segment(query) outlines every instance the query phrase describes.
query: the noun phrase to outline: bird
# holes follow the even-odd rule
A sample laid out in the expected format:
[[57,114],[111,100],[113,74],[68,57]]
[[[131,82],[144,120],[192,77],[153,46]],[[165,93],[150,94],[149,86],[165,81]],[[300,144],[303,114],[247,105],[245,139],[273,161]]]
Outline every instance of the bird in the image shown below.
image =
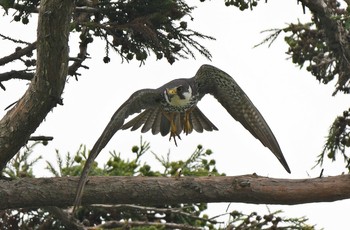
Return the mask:
[[[274,154],[288,173],[292,173],[290,169],[279,145],[273,133],[264,118],[245,93],[231,76],[218,68],[204,63],[199,69],[193,78],[182,78],[173,80],[156,89],[142,89],[135,92],[119,107],[94,145],[85,163],[77,188],[73,211],[80,205],[84,188],[88,178],[88,174],[95,159],[117,131],[129,129],[132,131],[139,129],[142,125],[141,132],[143,133],[151,131],[153,135],[160,134],[163,136],[169,135],[169,140],[172,138],[177,146],[176,138],[181,139],[180,135],[183,131],[186,135],[194,131],[201,133],[204,131],[213,131],[218,129],[203,113],[196,104],[207,94],[214,96],[233,118],[239,122],[257,139]],[[126,118],[136,113],[140,113],[129,121],[125,123]]]

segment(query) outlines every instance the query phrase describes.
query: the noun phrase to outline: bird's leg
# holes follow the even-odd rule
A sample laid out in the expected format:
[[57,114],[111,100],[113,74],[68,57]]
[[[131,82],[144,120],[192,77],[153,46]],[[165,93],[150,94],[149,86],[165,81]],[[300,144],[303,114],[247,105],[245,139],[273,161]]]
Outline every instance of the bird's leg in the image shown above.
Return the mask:
[[174,115],[176,114],[172,113],[164,113],[165,117],[169,120],[170,124],[170,134],[169,141],[170,141],[172,137],[176,146],[177,146],[176,137],[177,137],[181,140],[180,134],[179,136],[177,133],[177,128],[174,122]]
[[186,134],[187,136],[190,132],[191,134],[191,132],[193,128],[190,122],[190,116],[192,109],[190,109],[185,112],[184,121],[184,131]]

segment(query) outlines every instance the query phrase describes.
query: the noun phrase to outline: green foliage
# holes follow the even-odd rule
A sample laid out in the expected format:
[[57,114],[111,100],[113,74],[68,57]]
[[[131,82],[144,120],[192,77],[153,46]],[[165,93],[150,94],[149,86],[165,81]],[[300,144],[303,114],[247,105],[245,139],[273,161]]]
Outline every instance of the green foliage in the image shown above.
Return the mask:
[[[105,41],[105,45],[106,55],[104,59],[105,63],[109,62],[109,50],[112,49],[118,53],[123,60],[128,61],[135,59],[142,64],[149,56],[151,51],[154,53],[157,59],[162,59],[164,56],[170,64],[179,58],[185,58],[189,55],[195,57],[192,47],[201,54],[210,59],[211,56],[208,50],[193,38],[213,39],[212,37],[201,34],[188,28],[186,21],[182,21],[184,16],[189,16],[193,8],[188,6],[184,1],[178,0],[144,0],[120,1],[114,2],[106,0],[96,6],[96,12],[87,21],[74,21],[74,28],[77,32],[82,31],[81,40],[90,39],[94,36],[99,37]],[[89,30],[82,30],[83,26]]]
[[30,18],[32,13],[37,12],[37,8],[39,7],[40,1],[38,0],[0,0],[0,5],[6,12],[7,14],[9,9],[14,8],[18,11],[13,15],[13,20],[17,22],[20,22],[26,25],[30,22],[29,18]]
[[32,153],[33,153],[33,149],[37,144],[41,144],[41,142],[34,142],[33,144],[26,146],[10,160],[3,172],[1,173],[2,177],[5,177],[13,179],[17,178],[26,177],[34,177],[32,169],[34,164],[38,162],[42,157],[40,156],[37,157],[32,160],[29,161],[29,159]]
[[181,171],[181,175],[188,176],[206,176],[211,175],[215,176],[226,175],[224,174],[219,174],[215,166],[216,163],[214,159],[207,159],[213,152],[209,149],[205,150],[202,145],[198,145],[197,147],[190,157],[185,161],[170,162],[170,153],[167,154],[167,158],[161,157],[155,154],[154,155],[157,160],[161,163],[164,168],[163,176],[178,176],[179,170]]
[[346,166],[349,172],[350,170],[350,157],[346,154],[346,149],[350,147],[350,109],[343,112],[343,115],[337,117],[330,128],[328,136],[324,147],[322,152],[319,156],[317,163],[317,165],[322,166],[325,156],[335,162],[337,154],[341,155],[346,163]]
[[[164,57],[171,64],[180,58],[195,57],[194,50],[209,59],[211,58],[210,52],[196,40],[199,39],[208,39],[213,40],[213,37],[204,35],[187,27],[187,19],[193,20],[191,13],[194,8],[189,6],[182,0],[122,0],[118,1],[106,0],[99,1],[77,1],[71,24],[71,31],[80,34],[80,49],[83,50],[97,38],[102,39],[105,43],[105,55],[103,62],[108,63],[111,61],[110,50],[115,50],[124,61],[130,61],[135,59],[143,65],[152,52],[158,60]],[[32,15],[37,13],[41,1],[24,0],[10,1],[6,0],[2,0],[0,4],[6,11],[12,8],[16,10],[13,15],[13,21],[28,24]],[[84,51],[78,55],[76,65],[80,65],[87,55]],[[70,74],[74,76],[76,69],[72,68]],[[26,63],[26,66],[32,66],[34,61]]]
[[[70,176],[79,176],[85,163],[88,156],[88,152],[86,148],[86,146],[80,145],[80,146],[76,152],[74,157],[68,152],[65,157],[65,161],[62,157],[59,151],[57,149],[56,152],[56,156],[58,168],[58,171],[51,162],[47,161],[46,162],[47,164],[46,169],[50,171],[53,175],[57,177]],[[90,175],[103,175],[102,171],[101,169],[97,167],[97,163],[94,163],[94,164],[91,170]]]
[[291,24],[287,27],[282,29],[274,29],[263,31],[272,33],[257,46],[268,42],[270,46],[282,31],[287,34],[284,38],[289,47],[286,53],[290,56],[293,63],[298,65],[301,69],[306,64],[306,70],[310,72],[315,76],[317,80],[325,84],[331,81],[338,73],[338,69],[335,54],[329,47],[326,42],[324,32],[315,28],[315,23],[308,23],[304,24],[300,23],[295,24]]
[[[317,14],[313,16],[311,22],[303,23],[289,24],[286,28],[280,29],[274,29],[263,31],[266,32],[271,32],[271,34],[259,44],[269,43],[270,46],[281,32],[284,32],[286,35],[284,39],[289,47],[287,53],[291,58],[292,62],[301,68],[306,66],[306,70],[310,72],[321,83],[326,84],[336,78],[338,78],[337,86],[334,95],[339,91],[346,93],[350,93],[349,82],[349,70],[347,57],[343,54],[348,50],[347,43],[339,41],[342,44],[337,44],[329,38],[334,35],[334,31],[328,31],[324,29],[327,25],[336,24],[343,34],[341,36],[347,37],[349,32],[350,18],[350,6],[345,11],[336,0],[327,1],[327,6],[333,15],[332,21],[324,22]],[[336,38],[341,40],[342,38]]]
[[[270,213],[262,217],[255,213],[247,215],[236,211],[211,218],[204,213],[208,208],[206,203],[195,203],[191,204],[178,204],[160,205],[151,207],[135,205],[121,205],[103,206],[95,205],[79,208],[75,216],[85,226],[97,226],[101,228],[111,228],[112,226],[116,229],[128,228],[135,229],[167,229],[171,228],[184,229],[221,229],[222,222],[217,221],[217,217],[227,216],[229,220],[229,229],[283,229],[308,229],[314,229],[314,227],[306,225],[306,218],[298,218],[290,219],[276,215],[280,212]],[[95,163],[90,175],[100,175],[109,176],[113,175],[134,176],[221,176],[216,167],[215,160],[211,158],[213,152],[208,149],[204,149],[202,145],[198,145],[188,159],[181,161],[170,161],[170,152],[165,158],[160,155],[152,153],[154,157],[160,165],[161,170],[155,170],[141,159],[149,153],[150,145],[141,139],[139,145],[132,146],[130,154],[134,157],[126,160],[122,159],[121,155],[113,151],[106,165],[101,168]],[[58,219],[51,209],[34,208],[30,209],[4,210],[0,211],[0,229],[65,229],[64,221]],[[80,146],[74,155],[67,153],[64,159],[56,149],[57,166],[47,161],[47,169],[55,176],[76,176],[80,174],[87,158],[88,152],[85,146]],[[23,175],[32,177],[32,168],[39,158],[27,164],[29,158],[33,153],[34,144],[26,148],[24,152],[20,152],[13,162],[5,170],[17,176]],[[178,174],[181,167],[182,173]]]
[[0,7],[1,5],[4,10],[5,10],[6,14],[8,14],[8,9],[12,7],[14,2],[14,0],[0,0]]
[[307,65],[306,70],[316,77],[317,80],[325,84],[333,80],[336,75],[339,74],[339,68],[336,59],[337,54],[333,52],[327,44],[326,41],[324,31],[316,29],[314,23],[310,23],[304,24],[299,23],[297,24],[291,24],[283,31],[287,33],[292,33],[284,38],[289,47],[287,53],[291,56],[293,63],[297,64],[301,69],[306,63]]

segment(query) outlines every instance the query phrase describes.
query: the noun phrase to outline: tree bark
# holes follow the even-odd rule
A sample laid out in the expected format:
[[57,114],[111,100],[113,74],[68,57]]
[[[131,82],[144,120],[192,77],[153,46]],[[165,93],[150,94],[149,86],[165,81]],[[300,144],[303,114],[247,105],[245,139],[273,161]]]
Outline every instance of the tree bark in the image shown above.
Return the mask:
[[[84,191],[82,205],[95,204],[163,204],[209,202],[238,202],[258,204],[281,204],[288,205],[317,202],[330,202],[350,198],[350,175],[345,175],[322,178],[306,179],[278,179],[262,177],[255,175],[245,175],[232,177],[182,177],[178,179],[174,178],[156,177],[90,177]],[[72,205],[74,199],[79,177],[63,177],[59,178],[25,178],[12,181],[0,181],[0,209],[53,206],[64,207]]]
[[18,102],[3,118],[0,122],[0,171],[5,167],[7,163],[27,141],[30,136],[36,129],[48,114],[58,103],[62,104],[61,99],[61,95],[63,91],[67,75],[68,59],[68,49],[69,25],[73,7],[73,1],[69,0],[42,0],[40,6],[38,23],[37,46],[37,64],[36,73],[23,97]]

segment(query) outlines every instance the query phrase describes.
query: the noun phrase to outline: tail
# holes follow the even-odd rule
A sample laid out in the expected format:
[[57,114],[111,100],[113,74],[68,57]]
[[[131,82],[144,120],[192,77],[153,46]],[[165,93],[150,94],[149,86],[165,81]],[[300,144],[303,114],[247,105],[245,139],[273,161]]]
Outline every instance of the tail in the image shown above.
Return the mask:
[[[151,130],[153,135],[159,134],[160,132],[162,136],[166,136],[170,131],[170,122],[162,112],[160,108],[150,108],[145,110],[137,116],[122,126],[123,130],[131,128],[131,131],[137,130],[139,128],[143,125],[141,132],[145,133]],[[190,114],[190,122],[194,130],[200,133],[204,130],[208,131],[219,130],[201,111],[196,105],[192,110]],[[183,120],[184,122],[184,113],[176,113],[173,118],[176,125],[178,134],[180,134],[183,129],[184,125]]]
[[200,109],[196,106],[196,108],[195,106],[190,114],[190,121],[192,126],[194,130],[200,133],[204,132],[202,131],[204,130],[209,131],[218,130],[218,128],[204,115]]

